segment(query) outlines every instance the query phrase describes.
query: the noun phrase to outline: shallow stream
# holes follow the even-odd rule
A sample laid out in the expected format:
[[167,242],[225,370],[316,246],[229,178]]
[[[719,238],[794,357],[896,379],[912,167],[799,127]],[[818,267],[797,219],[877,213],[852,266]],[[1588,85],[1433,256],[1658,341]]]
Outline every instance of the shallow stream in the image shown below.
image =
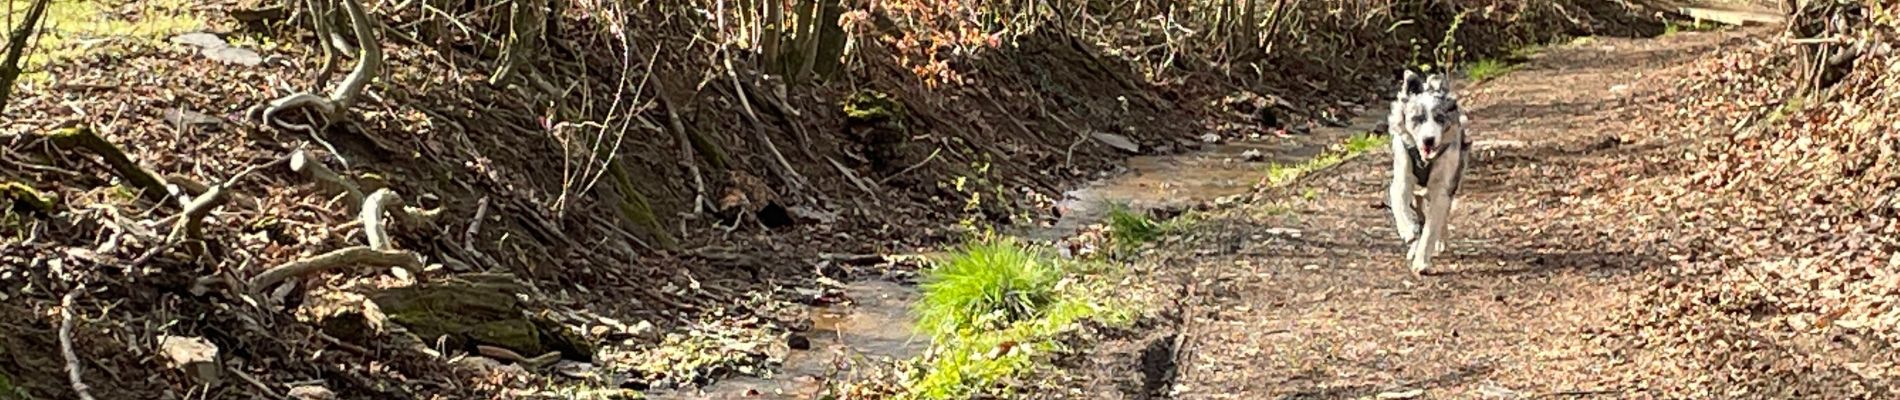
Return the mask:
[[[1307,134],[1208,145],[1198,151],[1172,155],[1140,156],[1129,159],[1122,173],[1067,192],[1059,204],[1061,215],[1056,223],[1022,233],[1023,237],[1039,241],[1054,241],[1102,220],[1113,204],[1124,204],[1136,210],[1186,206],[1247,192],[1264,177],[1272,164],[1295,164],[1317,156],[1329,146],[1343,142],[1353,134],[1375,129],[1384,115],[1363,115],[1348,122],[1347,127],[1320,127]],[[883,281],[861,281],[846,285],[845,294],[851,301],[844,304],[811,308],[813,330],[797,334],[809,340],[809,350],[793,350],[773,378],[737,377],[722,380],[692,393],[653,393],[656,398],[729,399],[813,399],[824,389],[825,379],[846,374],[852,366],[871,360],[889,361],[916,357],[928,349],[929,338],[916,335],[909,309],[919,294],[915,286]]]

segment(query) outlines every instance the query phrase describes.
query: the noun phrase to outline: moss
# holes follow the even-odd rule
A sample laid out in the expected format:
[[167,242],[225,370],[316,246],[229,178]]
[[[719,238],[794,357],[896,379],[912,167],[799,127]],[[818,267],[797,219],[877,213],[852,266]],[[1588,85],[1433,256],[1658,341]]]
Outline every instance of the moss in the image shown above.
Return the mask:
[[585,343],[560,334],[566,329],[557,324],[528,317],[515,293],[523,289],[519,284],[485,275],[475,275],[470,279],[459,279],[390,290],[371,297],[392,322],[399,324],[427,341],[445,338],[449,346],[470,351],[476,344],[506,348],[530,357],[557,350],[567,358],[585,360],[591,359],[592,349]]
[[165,184],[152,173],[131,159],[117,146],[99,136],[88,127],[77,127],[56,130],[45,137],[57,147],[65,150],[84,149],[98,155],[123,179],[134,189],[140,190],[146,198],[162,202],[168,195]]
[[871,90],[861,90],[848,97],[842,106],[849,122],[855,124],[876,124],[885,122],[900,121],[904,118],[905,113],[903,105],[884,93]]
[[677,249],[678,243],[659,221],[646,198],[633,183],[623,164],[616,161],[609,169],[613,179],[616,190],[623,196],[618,205],[624,217],[639,227],[657,241],[661,247],[669,250]]
[[[46,79],[46,65],[65,62],[94,54],[120,54],[131,46],[158,46],[173,35],[203,30],[207,27],[204,19],[193,11],[191,3],[181,0],[154,0],[136,3],[131,14],[115,11],[117,2],[69,1],[54,1],[48,5],[41,36],[33,49],[34,56],[26,60],[24,81],[32,82]],[[10,10],[25,10],[32,0],[10,0]]]

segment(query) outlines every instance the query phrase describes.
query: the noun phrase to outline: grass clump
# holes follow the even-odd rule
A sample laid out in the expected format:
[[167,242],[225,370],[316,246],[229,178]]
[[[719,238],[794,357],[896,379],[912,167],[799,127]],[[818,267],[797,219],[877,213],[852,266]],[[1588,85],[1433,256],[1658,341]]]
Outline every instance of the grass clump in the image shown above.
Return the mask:
[[1516,66],[1502,60],[1494,59],[1485,59],[1471,63],[1465,67],[1465,73],[1467,80],[1474,82],[1481,82],[1501,76],[1514,70]]
[[1352,135],[1343,143],[1338,144],[1312,159],[1296,164],[1284,164],[1276,163],[1268,165],[1264,171],[1265,177],[1263,183],[1267,186],[1280,186],[1306,174],[1340,164],[1347,160],[1386,145],[1391,139],[1387,136],[1370,134],[1368,131]]
[[1061,277],[1061,273],[1047,256],[1012,239],[1004,238],[987,238],[963,245],[926,273],[922,296],[916,308],[920,328],[938,338],[950,337],[974,330],[994,328],[1033,318],[1046,306],[1053,302],[1056,283]]
[[1663,36],[1669,36],[1684,32],[1699,32],[1719,30],[1723,26],[1719,24],[1702,20],[1685,21],[1677,20],[1668,20],[1664,22],[1664,29]]
[[1115,265],[1054,259],[1045,251],[1010,238],[984,237],[955,249],[926,274],[922,297],[915,309],[921,330],[933,335],[933,347],[917,361],[897,399],[965,399],[978,396],[1003,379],[1028,370],[1037,362],[1035,356],[1065,350],[1053,337],[1080,322],[1091,320],[1114,324],[1132,320],[1136,313],[1125,296],[1110,296],[1110,282],[1120,278],[1122,270]]
[[1165,227],[1144,214],[1134,212],[1125,205],[1117,204],[1110,209],[1107,215],[1109,224],[1108,237],[1117,246],[1123,249],[1131,249],[1158,238],[1164,233]]

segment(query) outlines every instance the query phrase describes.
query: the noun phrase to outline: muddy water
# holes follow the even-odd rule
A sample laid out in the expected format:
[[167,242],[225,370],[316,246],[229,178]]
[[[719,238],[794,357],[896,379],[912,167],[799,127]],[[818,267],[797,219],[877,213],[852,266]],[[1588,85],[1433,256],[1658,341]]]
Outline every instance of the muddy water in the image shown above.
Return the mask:
[[[1323,127],[1309,134],[1218,144],[1196,153],[1162,156],[1132,157],[1122,173],[1066,193],[1058,206],[1062,213],[1055,223],[1018,234],[1039,241],[1057,240],[1103,219],[1112,204],[1124,204],[1137,210],[1189,205],[1247,192],[1263,178],[1271,164],[1296,164],[1315,157],[1331,145],[1342,142],[1353,134],[1373,130],[1384,115],[1370,115],[1352,119],[1345,128]],[[786,355],[780,371],[770,378],[740,377],[725,379],[690,395],[655,393],[655,398],[732,399],[812,399],[822,392],[827,379],[849,375],[852,368],[867,361],[908,359],[922,354],[928,347],[928,338],[916,334],[908,310],[919,294],[914,286],[882,281],[866,281],[849,284],[844,290],[851,304],[811,308],[813,330],[799,334],[810,340],[810,350],[795,350]],[[1264,156],[1249,160],[1243,155],[1252,150]]]
[[826,379],[848,375],[856,366],[912,358],[923,353],[929,345],[929,338],[915,334],[909,308],[919,294],[916,288],[904,284],[874,280],[850,283],[843,289],[851,301],[847,304],[810,308],[812,329],[795,334],[810,341],[808,350],[793,350],[784,356],[781,368],[770,378],[742,376],[725,379],[696,392],[652,393],[653,398],[711,399],[815,399],[824,388]]
[[[1068,193],[1058,205],[1061,214],[1058,221],[1051,226],[1028,232],[1024,236],[1039,240],[1056,240],[1081,228],[1102,221],[1115,203],[1124,204],[1134,210],[1187,206],[1229,196],[1246,193],[1266,176],[1266,172],[1274,163],[1290,165],[1312,159],[1330,146],[1344,141],[1354,134],[1374,130],[1384,118],[1383,114],[1359,116],[1347,122],[1345,127],[1321,127],[1308,134],[1220,144],[1199,152],[1174,155],[1133,157],[1129,160],[1124,173],[1108,179],[1097,181]],[[1243,155],[1250,151],[1258,152],[1260,157],[1250,161]]]

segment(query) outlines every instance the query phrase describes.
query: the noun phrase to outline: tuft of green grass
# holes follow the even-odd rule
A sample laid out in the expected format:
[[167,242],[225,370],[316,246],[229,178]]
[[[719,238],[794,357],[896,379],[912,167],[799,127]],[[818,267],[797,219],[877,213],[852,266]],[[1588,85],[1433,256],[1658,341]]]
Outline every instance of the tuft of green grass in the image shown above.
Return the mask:
[[1711,22],[1702,20],[1685,21],[1677,20],[1669,20],[1664,22],[1664,29],[1663,36],[1669,36],[1684,32],[1694,32],[1713,31],[1722,28],[1721,24]]
[[1055,287],[1062,274],[1050,259],[1039,250],[1005,237],[991,237],[964,244],[924,273],[923,294],[915,307],[920,329],[938,338],[950,337],[975,330],[994,328],[1037,317],[1042,308],[1053,303]]
[[1269,186],[1280,186],[1308,173],[1333,166],[1364,153],[1389,144],[1389,136],[1371,134],[1367,131],[1350,136],[1346,141],[1333,147],[1313,158],[1297,164],[1287,164],[1273,163],[1264,168],[1265,184]]
[[1470,64],[1465,67],[1465,73],[1467,80],[1474,82],[1481,82],[1501,76],[1514,70],[1516,66],[1501,60],[1493,59],[1484,59]]
[[1125,272],[1119,264],[1057,260],[1045,252],[1012,239],[991,237],[968,243],[956,249],[927,274],[917,314],[920,328],[934,333],[932,349],[915,362],[915,372],[906,376],[900,399],[968,399],[982,394],[1002,379],[1029,370],[1037,360],[1034,355],[1067,350],[1054,337],[1082,321],[1090,320],[1119,325],[1132,321],[1138,312],[1126,295],[1110,283],[1125,278]]
[[1125,205],[1117,204],[1111,208],[1107,215],[1109,224],[1108,234],[1111,241],[1117,246],[1127,249],[1136,247],[1160,237],[1164,231],[1164,226],[1143,214],[1134,212]]

